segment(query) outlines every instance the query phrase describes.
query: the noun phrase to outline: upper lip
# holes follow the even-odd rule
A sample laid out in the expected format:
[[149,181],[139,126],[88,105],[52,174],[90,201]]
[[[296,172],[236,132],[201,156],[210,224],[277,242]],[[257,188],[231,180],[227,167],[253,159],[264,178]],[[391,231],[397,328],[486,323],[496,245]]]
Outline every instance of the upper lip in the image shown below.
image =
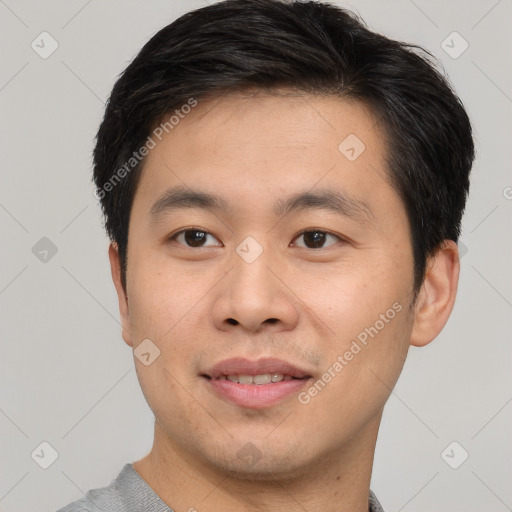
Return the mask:
[[296,378],[301,378],[310,377],[310,375],[306,370],[280,359],[272,358],[263,358],[255,360],[251,360],[240,357],[236,357],[220,361],[203,374],[212,378],[218,378],[223,375],[249,375],[276,374],[289,375]]

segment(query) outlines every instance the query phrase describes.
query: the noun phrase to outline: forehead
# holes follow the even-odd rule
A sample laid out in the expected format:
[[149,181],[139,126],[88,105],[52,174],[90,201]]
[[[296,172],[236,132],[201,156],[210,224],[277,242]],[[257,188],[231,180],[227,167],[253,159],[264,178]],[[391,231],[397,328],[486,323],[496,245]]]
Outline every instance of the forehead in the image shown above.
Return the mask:
[[[194,108],[185,110],[179,118],[175,115],[174,123],[159,133],[160,140],[151,134],[156,143],[146,158],[136,197],[156,198],[172,186],[178,185],[226,196],[235,202],[241,196],[247,207],[256,205],[245,202],[252,196],[260,200],[272,196],[272,210],[283,196],[318,187],[344,193],[367,204],[387,186],[385,167],[386,148],[383,136],[372,113],[364,104],[331,96],[314,96],[283,91],[277,91],[271,94],[256,92],[215,97],[200,101]],[[150,214],[150,206],[146,205],[146,213]]]
[[[361,143],[373,149],[381,149],[381,135],[375,137],[377,124],[376,120],[369,108],[364,103],[333,96],[315,96],[283,90],[264,93],[260,91],[230,94],[226,96],[212,97],[201,101],[197,107],[181,121],[181,133],[176,136],[184,139],[190,134],[206,138],[201,143],[208,142],[216,146],[230,147],[231,152],[236,145],[241,150],[249,151],[264,148],[278,153],[280,149],[295,149],[299,159],[303,150],[321,146],[337,154],[340,142],[350,135],[358,137]],[[193,145],[194,139],[188,140]]]

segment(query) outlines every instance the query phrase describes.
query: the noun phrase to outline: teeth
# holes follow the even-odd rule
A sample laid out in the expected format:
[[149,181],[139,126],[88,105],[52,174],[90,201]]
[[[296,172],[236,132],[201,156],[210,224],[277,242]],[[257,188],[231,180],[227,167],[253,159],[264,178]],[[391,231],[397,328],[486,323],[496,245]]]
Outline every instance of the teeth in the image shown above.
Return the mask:
[[260,385],[264,384],[268,384],[272,382],[272,376],[269,374],[265,374],[263,375],[258,375],[253,377],[253,380],[254,384]]
[[262,374],[253,376],[249,375],[229,375],[227,376],[223,375],[218,378],[221,380],[227,380],[238,383],[243,384],[249,384],[262,385],[279,382],[285,380],[292,380],[293,376],[274,373],[275,374]]
[[239,375],[238,378],[238,382],[241,384],[252,384],[254,383],[253,376],[243,375]]

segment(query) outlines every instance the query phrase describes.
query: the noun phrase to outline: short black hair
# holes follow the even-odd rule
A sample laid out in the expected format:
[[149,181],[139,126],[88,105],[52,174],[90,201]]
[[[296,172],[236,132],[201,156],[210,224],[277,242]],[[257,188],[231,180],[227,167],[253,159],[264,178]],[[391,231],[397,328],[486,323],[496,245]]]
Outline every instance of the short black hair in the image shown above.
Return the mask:
[[414,260],[414,296],[419,290],[424,278],[427,258],[435,253],[444,239],[458,241],[461,221],[469,188],[469,176],[474,157],[474,147],[470,121],[464,107],[431,53],[418,46],[393,40],[369,30],[356,14],[327,2],[288,0],[226,0],[187,13],[156,33],[117,79],[107,104],[105,114],[97,134],[94,152],[94,180],[105,218],[105,227],[110,239],[117,244],[120,253],[122,281],[126,291],[127,247],[131,207],[144,162],[139,150],[149,141],[151,130],[173,111],[178,114],[193,101],[255,88],[271,92],[283,87],[304,93],[358,100],[370,108],[379,123],[386,140],[388,179],[401,198],[408,217]]

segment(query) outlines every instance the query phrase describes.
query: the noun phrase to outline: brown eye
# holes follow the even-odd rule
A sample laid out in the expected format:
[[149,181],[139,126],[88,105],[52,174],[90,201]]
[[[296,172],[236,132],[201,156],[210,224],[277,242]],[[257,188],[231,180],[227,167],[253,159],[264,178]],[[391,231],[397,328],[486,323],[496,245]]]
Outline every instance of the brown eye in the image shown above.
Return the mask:
[[304,241],[303,244],[295,244],[298,246],[313,249],[323,248],[326,247],[325,243],[330,240],[334,240],[330,245],[337,242],[341,240],[339,237],[323,231],[315,230],[317,231],[307,231],[298,236],[296,240],[303,238]]
[[212,235],[205,231],[193,229],[191,230],[184,230],[178,233],[171,238],[171,240],[175,240],[179,243],[193,248],[202,247],[217,246],[221,243],[205,244],[209,237],[214,240],[218,240]]

